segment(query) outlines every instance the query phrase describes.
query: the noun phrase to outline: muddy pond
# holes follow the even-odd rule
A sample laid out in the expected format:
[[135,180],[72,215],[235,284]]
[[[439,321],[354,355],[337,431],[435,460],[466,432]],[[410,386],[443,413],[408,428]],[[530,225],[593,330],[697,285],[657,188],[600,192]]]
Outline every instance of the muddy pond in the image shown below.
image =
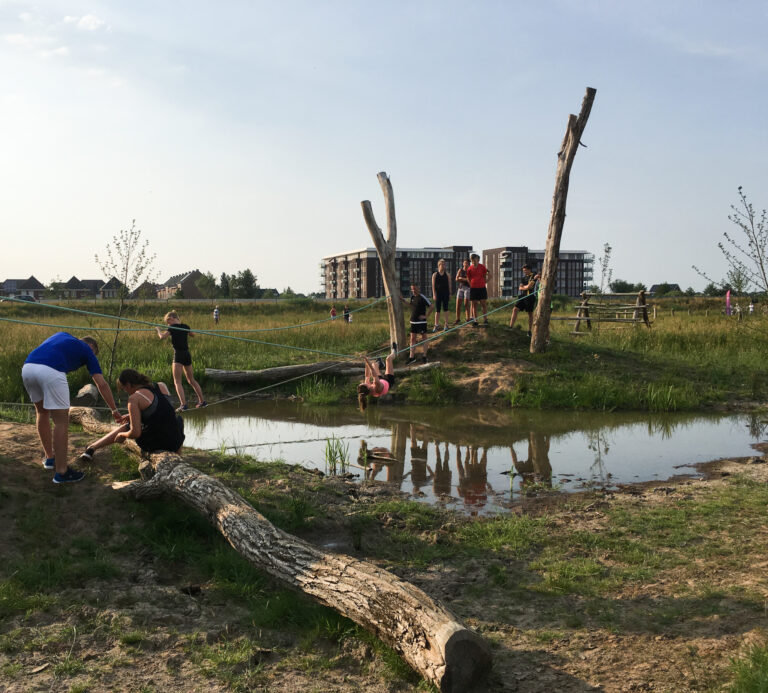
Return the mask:
[[654,414],[541,411],[530,412],[466,407],[451,408],[372,406],[364,415],[348,407],[313,407],[286,401],[240,402],[192,412],[185,419],[187,447],[243,453],[261,460],[279,460],[329,472],[346,471],[363,478],[385,481],[425,502],[444,503],[473,515],[501,512],[525,494],[547,486],[567,493],[591,487],[611,488],[621,484],[697,474],[696,463],[755,454],[751,445],[765,439],[765,424],[753,415]]

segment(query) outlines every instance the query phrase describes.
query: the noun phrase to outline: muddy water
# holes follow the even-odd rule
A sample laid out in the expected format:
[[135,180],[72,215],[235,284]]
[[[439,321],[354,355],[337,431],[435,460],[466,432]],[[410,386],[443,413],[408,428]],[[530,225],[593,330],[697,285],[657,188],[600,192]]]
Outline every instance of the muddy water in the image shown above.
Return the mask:
[[348,452],[349,471],[363,477],[387,482],[427,502],[448,503],[475,515],[503,510],[522,495],[544,485],[568,492],[592,486],[611,487],[624,483],[668,478],[679,474],[696,475],[695,464],[724,457],[753,455],[751,444],[765,439],[765,424],[747,415],[714,415],[598,413],[590,412],[527,412],[468,407],[444,408],[379,406],[370,408],[365,416],[351,408],[339,407],[316,408],[290,402],[235,402],[186,415],[187,446],[205,449],[229,448],[265,460],[281,460],[327,471],[325,452],[327,440],[335,436]]

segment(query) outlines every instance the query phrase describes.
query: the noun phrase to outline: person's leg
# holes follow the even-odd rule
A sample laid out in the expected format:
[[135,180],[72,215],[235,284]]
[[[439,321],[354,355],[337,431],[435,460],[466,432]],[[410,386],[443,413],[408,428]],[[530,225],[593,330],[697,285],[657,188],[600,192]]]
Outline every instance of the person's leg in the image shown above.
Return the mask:
[[533,311],[529,311],[528,314],[528,330],[529,336],[532,331],[533,319]]
[[410,342],[409,359],[415,358],[415,344],[416,346],[417,335],[411,332],[410,337]]
[[106,447],[115,443],[118,433],[129,430],[129,424],[124,424],[113,429],[112,431],[96,441],[87,446],[87,450],[94,451],[101,448]]
[[487,301],[485,300],[481,300],[480,302],[482,310],[482,315],[486,324],[488,323],[487,310]]
[[186,401],[182,379],[183,367],[180,363],[174,362],[172,365],[172,371],[174,384],[178,399],[181,406],[186,406]]
[[420,337],[420,342],[422,342],[422,357],[426,360],[429,342],[427,341],[426,340],[426,334],[421,334]]
[[393,361],[394,363],[395,354],[394,350],[385,358],[385,374],[394,375],[394,368]]
[[464,300],[457,294],[456,304],[455,317],[455,324],[459,324],[462,305]]
[[68,461],[68,441],[69,409],[56,409],[50,411],[50,416],[53,421],[54,426],[53,431],[53,446],[55,461],[55,469],[56,473],[62,474],[67,471]]
[[193,373],[193,365],[187,365],[182,367],[187,380],[195,392],[198,398],[198,403],[201,404],[205,401],[201,388],[198,383],[195,379]]
[[514,327],[516,321],[518,316],[519,310],[518,305],[514,305],[509,325],[509,327]]
[[39,437],[44,450],[44,453],[47,459],[53,459],[54,455],[53,440],[49,412],[43,406],[43,400],[34,403],[36,411],[36,424]]

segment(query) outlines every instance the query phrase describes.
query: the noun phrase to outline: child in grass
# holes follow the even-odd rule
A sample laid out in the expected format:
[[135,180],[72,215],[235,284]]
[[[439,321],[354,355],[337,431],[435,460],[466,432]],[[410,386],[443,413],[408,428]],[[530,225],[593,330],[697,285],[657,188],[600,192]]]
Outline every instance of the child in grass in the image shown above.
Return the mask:
[[187,381],[196,393],[198,400],[197,408],[205,407],[207,403],[204,398],[202,391],[193,374],[192,360],[188,344],[188,337],[194,336],[189,326],[181,322],[176,311],[169,311],[164,318],[165,323],[170,327],[166,330],[156,327],[159,339],[164,339],[170,336],[174,352],[172,371],[175,387],[180,404],[179,409],[183,411],[188,409],[182,379],[182,372],[186,377]]

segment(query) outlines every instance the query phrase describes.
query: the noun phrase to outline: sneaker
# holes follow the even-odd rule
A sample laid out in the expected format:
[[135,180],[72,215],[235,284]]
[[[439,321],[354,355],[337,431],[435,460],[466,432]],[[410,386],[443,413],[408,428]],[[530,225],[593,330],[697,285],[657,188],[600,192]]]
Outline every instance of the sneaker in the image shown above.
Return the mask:
[[427,356],[423,356],[422,359],[422,363],[426,364],[428,363],[428,359]]
[[80,471],[75,470],[67,466],[67,470],[62,474],[56,472],[53,478],[53,483],[58,484],[79,482],[85,477],[85,473]]
[[438,325],[435,325],[432,331],[434,333],[435,333],[441,330],[440,329]]
[[453,325],[457,325],[461,323],[461,321],[460,319],[456,319],[452,324]]
[[470,322],[473,328],[478,328],[479,326],[479,325],[476,320],[475,322],[474,320]]
[[179,406],[176,411],[178,412],[187,411],[189,408],[187,404],[182,404],[184,405]]
[[[208,403],[207,402],[206,400],[203,400],[196,405],[196,408],[202,408],[206,407]],[[185,408],[186,410],[186,405]]]
[[80,460],[88,462],[92,461],[95,453],[94,449],[88,446],[85,451],[80,455]]
[[53,470],[55,467],[55,458],[45,458],[42,462],[44,469],[49,470]]
[[415,363],[417,359],[415,358],[417,357],[411,357],[406,361],[406,365],[411,365]]
[[379,369],[380,373],[384,373],[386,369],[386,367],[384,361],[379,357],[376,362]]
[[397,352],[398,351],[397,347],[397,343],[396,342],[392,342],[392,346],[391,344],[392,350],[393,352]]
[[530,331],[531,330],[527,331],[527,337],[531,337],[532,336],[532,332]]

